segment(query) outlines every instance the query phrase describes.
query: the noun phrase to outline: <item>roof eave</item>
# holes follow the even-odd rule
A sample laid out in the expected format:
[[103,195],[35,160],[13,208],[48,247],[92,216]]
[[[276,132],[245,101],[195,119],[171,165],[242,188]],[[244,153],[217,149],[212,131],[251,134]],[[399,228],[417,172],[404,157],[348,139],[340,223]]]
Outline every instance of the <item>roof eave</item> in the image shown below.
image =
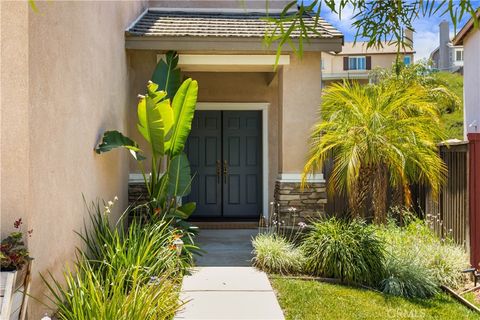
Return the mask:
[[[455,36],[452,41],[453,45],[456,46],[463,45],[463,42],[465,38],[472,29],[473,29],[474,25],[474,19],[473,17],[469,19],[469,20]],[[480,19],[480,9],[478,9],[476,15],[477,19]]]
[[[261,38],[257,37],[169,37],[147,36],[140,36],[132,35],[127,32],[125,39],[125,45],[126,49],[139,50],[166,50],[189,51],[220,51],[249,52],[253,51],[262,52],[276,52],[278,45],[273,45],[266,47]],[[303,43],[303,51],[308,52],[335,51],[341,51],[343,42],[343,36],[338,37],[324,38],[315,38]],[[284,46],[283,52],[292,52],[292,49],[288,46]],[[298,40],[292,40],[293,44],[298,44]]]

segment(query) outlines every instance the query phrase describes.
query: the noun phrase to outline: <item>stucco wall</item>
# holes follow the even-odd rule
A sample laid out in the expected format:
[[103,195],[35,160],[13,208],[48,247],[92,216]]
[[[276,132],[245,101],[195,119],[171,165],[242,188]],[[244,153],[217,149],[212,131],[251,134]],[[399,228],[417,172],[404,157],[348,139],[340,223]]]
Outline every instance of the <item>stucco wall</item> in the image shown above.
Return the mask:
[[[124,47],[124,30],[143,10],[145,1],[83,2],[62,1],[37,2],[39,13],[34,13],[25,1],[2,2],[1,7],[1,76],[2,80],[1,121],[1,236],[10,231],[14,218],[21,217],[25,220],[24,229],[33,229],[33,234],[27,243],[34,259],[32,294],[42,299],[43,287],[38,274],[49,271],[57,276],[67,262],[74,257],[74,247],[81,244],[74,231],[81,231],[83,220],[87,217],[82,198],[82,192],[87,200],[98,198],[111,199],[116,195],[120,198],[118,208],[124,207],[127,199],[128,165],[127,154],[121,151],[98,156],[92,151],[105,129],[126,130],[127,110],[130,106],[127,59]],[[30,317],[37,320],[43,313],[44,307],[31,299]]]
[[464,73],[464,111],[465,123],[464,127],[466,140],[466,133],[476,133],[480,132],[480,31],[477,29],[473,29],[464,40],[464,66],[465,64]]
[[281,111],[281,129],[279,134],[281,137],[281,151],[280,173],[298,173],[302,172],[308,152],[309,137],[313,126],[319,118],[319,114],[321,98],[321,64],[320,53],[304,53],[302,60],[292,54],[290,65],[284,67],[281,77],[280,95]]

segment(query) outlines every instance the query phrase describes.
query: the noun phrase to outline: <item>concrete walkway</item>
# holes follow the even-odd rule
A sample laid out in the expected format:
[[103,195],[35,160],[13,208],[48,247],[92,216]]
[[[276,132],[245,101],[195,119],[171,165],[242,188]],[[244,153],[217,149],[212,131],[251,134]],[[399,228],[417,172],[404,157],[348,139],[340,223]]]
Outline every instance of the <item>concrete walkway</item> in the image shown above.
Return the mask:
[[251,238],[257,231],[253,229],[239,230],[231,229],[229,230],[204,230],[200,232],[198,243],[207,253],[197,259],[198,267],[192,270],[192,275],[184,277],[182,286],[181,299],[188,302],[175,318],[192,320],[197,319],[250,319],[261,320],[274,319],[283,320],[284,316],[266,274],[251,267]]

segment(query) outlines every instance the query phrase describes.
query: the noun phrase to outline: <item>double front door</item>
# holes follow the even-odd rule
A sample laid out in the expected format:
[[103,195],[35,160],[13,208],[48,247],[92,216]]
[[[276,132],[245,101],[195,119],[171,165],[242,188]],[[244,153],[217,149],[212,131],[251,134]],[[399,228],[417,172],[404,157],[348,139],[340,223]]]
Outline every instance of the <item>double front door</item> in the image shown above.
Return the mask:
[[197,209],[191,218],[218,218],[255,219],[259,217],[262,206],[262,115],[260,111],[196,111],[190,135],[185,149],[190,162],[193,177],[191,192],[186,200],[197,202]]

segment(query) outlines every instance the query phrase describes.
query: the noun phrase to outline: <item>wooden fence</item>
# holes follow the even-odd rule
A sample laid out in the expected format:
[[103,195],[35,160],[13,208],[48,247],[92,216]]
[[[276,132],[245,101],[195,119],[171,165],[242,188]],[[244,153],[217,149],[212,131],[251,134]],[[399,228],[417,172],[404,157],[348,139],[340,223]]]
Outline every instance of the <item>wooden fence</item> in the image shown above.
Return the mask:
[[[468,197],[468,143],[451,144],[450,146],[440,145],[440,154],[448,168],[448,175],[446,184],[443,186],[438,199],[434,199],[430,191],[426,188],[422,186],[411,186],[413,204],[413,208],[419,217],[424,218],[431,223],[432,227],[439,236],[443,238],[447,236],[452,238],[456,243],[461,244],[468,248],[469,244]],[[347,198],[343,195],[336,194],[329,196],[326,208],[326,212],[328,216],[345,216],[348,211],[348,203]],[[327,181],[331,173],[333,165],[331,158],[326,164],[324,168],[324,175]],[[391,199],[392,190],[388,190],[388,198]]]
[[448,175],[446,184],[442,188],[439,198],[435,201],[428,190],[425,194],[426,198],[423,210],[424,210],[427,221],[431,222],[434,229],[441,238],[450,237],[457,243],[468,247],[469,241],[468,200],[468,143],[462,143],[448,146],[440,146],[440,154],[448,168]]

